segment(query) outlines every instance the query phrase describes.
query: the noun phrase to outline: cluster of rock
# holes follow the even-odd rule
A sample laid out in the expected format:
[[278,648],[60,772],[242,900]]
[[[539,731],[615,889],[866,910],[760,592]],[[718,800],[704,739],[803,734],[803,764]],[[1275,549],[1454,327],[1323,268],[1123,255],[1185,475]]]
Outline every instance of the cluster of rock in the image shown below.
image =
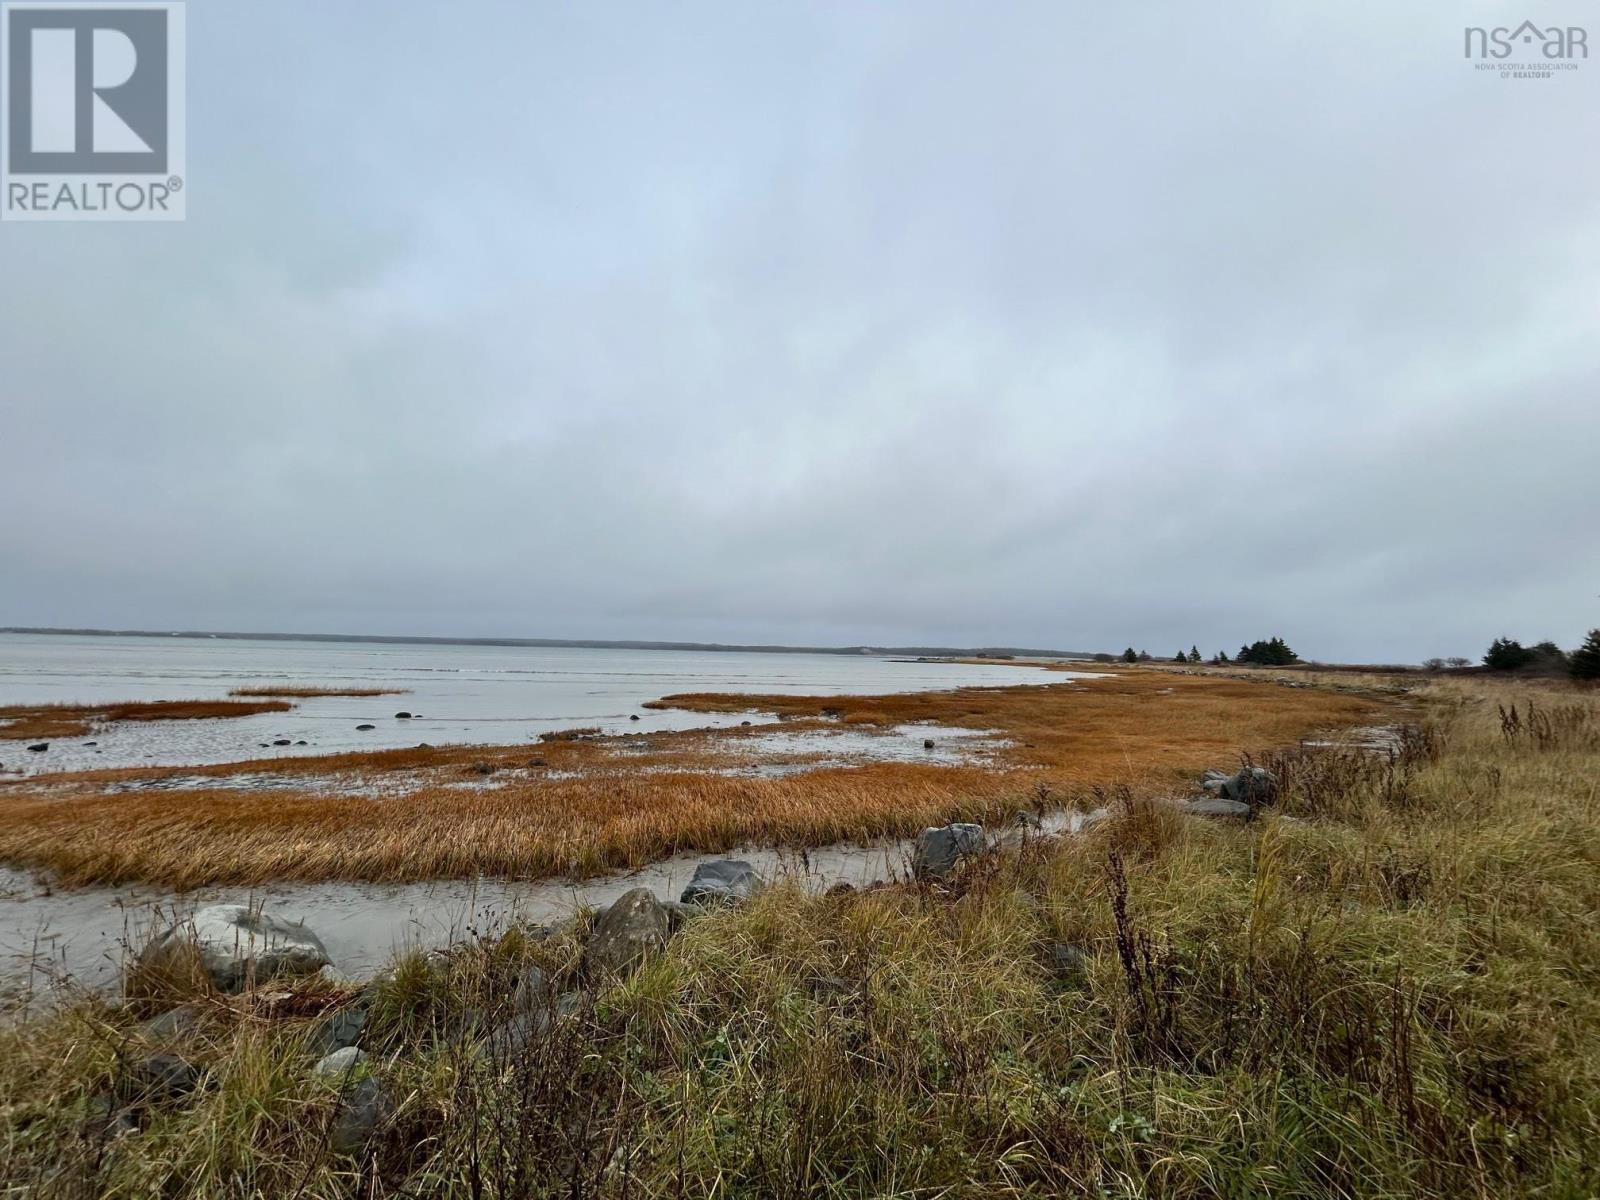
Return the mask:
[[[279,979],[315,974],[332,963],[325,946],[311,928],[241,904],[205,906],[155,939],[139,957],[140,969],[153,970],[168,964],[198,965],[218,992],[235,993]],[[714,906],[738,904],[756,895],[766,884],[749,862],[723,859],[701,864],[677,901],[661,901],[647,888],[635,888],[592,916],[580,976],[589,987],[626,978],[658,952],[691,917]],[[357,1155],[392,1107],[392,1100],[359,1044],[368,1018],[364,1001],[324,1017],[307,1040],[312,1074],[339,1085],[341,1101],[328,1137],[335,1154]],[[511,1056],[582,1006],[580,992],[557,993],[543,970],[530,965],[514,987],[510,1018],[493,1025],[476,1012],[464,1016],[461,1032],[478,1040],[487,1055]],[[140,1109],[180,1100],[202,1086],[203,1073],[174,1050],[165,1050],[124,1064],[118,1087],[100,1101],[106,1122],[123,1130],[136,1127]],[[187,1004],[143,1023],[144,1040],[168,1046],[178,1044],[194,1030],[200,1010]],[[550,936],[552,929],[535,929],[534,936]]]
[[[276,979],[314,974],[332,964],[325,945],[309,927],[245,905],[216,905],[203,908],[156,939],[139,958],[141,967],[154,969],[176,956],[183,965],[199,965],[217,991],[232,994]],[[579,987],[590,988],[626,978],[661,951],[689,919],[711,907],[741,904],[762,890],[766,882],[749,862],[722,858],[700,864],[677,901],[659,899],[646,887],[632,889],[591,917],[578,977]],[[392,1100],[359,1044],[368,1018],[364,1001],[325,1016],[309,1037],[306,1051],[315,1058],[311,1073],[339,1084],[341,1100],[329,1136],[332,1151],[357,1155],[392,1107]],[[463,1017],[460,1032],[475,1039],[489,1056],[510,1057],[583,1006],[582,991],[559,992],[543,970],[530,965],[515,984],[509,1018],[493,1022],[472,1011]],[[127,1065],[117,1091],[103,1099],[108,1121],[128,1121],[139,1106],[176,1100],[201,1086],[202,1073],[178,1054],[165,1050]],[[925,828],[911,845],[910,864],[915,879],[936,883],[950,879],[964,864],[984,854],[991,845],[983,826],[973,822]],[[1194,815],[1250,819],[1257,807],[1276,798],[1277,780],[1261,767],[1246,767],[1231,775],[1209,770],[1200,781],[1206,796],[1185,802],[1182,809]],[[192,1031],[198,1012],[186,1005],[144,1023],[145,1039],[169,1045]],[[1052,947],[1051,973],[1065,979],[1081,973],[1086,959],[1081,947]],[[1024,814],[1010,836],[1033,836],[1040,823]],[[555,931],[534,929],[536,938]]]
[[1231,774],[1214,769],[1206,770],[1199,783],[1206,796],[1185,801],[1183,810],[1192,815],[1251,820],[1258,809],[1273,802],[1277,798],[1278,782],[1272,772],[1260,767],[1246,766]]

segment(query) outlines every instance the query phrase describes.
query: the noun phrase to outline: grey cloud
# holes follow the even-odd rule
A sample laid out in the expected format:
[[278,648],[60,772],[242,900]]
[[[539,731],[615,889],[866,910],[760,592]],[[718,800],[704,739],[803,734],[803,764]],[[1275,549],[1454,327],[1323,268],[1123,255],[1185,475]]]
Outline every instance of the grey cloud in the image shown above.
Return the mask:
[[1443,12],[1374,5],[1094,8],[1075,5],[554,6],[468,4],[211,6],[191,20],[191,217],[183,226],[0,226],[1,623],[619,637],[1225,647],[1278,631],[1304,652],[1353,660],[1474,652],[1498,632],[1573,642],[1600,618],[1595,484],[1600,167],[1587,151],[1600,95],[1600,61],[1555,81],[1479,77],[1459,57],[1463,23],[1498,19],[1490,4]]

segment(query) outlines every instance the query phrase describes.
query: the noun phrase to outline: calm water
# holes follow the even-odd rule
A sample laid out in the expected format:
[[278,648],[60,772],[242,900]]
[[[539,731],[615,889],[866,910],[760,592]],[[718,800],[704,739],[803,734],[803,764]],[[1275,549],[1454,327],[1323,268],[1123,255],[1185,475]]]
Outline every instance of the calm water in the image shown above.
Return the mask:
[[[218,698],[237,687],[270,685],[403,688],[405,694],[371,698],[331,697],[300,700],[290,712],[220,720],[133,723],[54,743],[45,753],[29,753],[20,743],[0,741],[0,771],[30,773],[130,765],[178,765],[428,744],[514,744],[559,729],[595,726],[611,733],[737,724],[743,717],[643,709],[644,702],[684,691],[839,695],[924,691],[964,686],[1062,682],[1072,676],[1039,668],[908,662],[874,656],[467,646],[435,646],[165,638],[120,638],[0,635],[0,704]],[[276,748],[269,743],[284,738],[307,745]],[[410,721],[395,718],[398,710],[421,714]]]
[[[555,729],[589,726],[620,732],[730,724],[744,717],[644,710],[643,703],[671,693],[695,691],[807,694],[870,694],[1063,681],[1076,676],[1037,668],[906,662],[867,656],[315,643],[149,638],[94,638],[0,635],[0,704],[223,697],[231,688],[262,685],[399,688],[404,696],[305,699],[290,713],[224,720],[136,723],[54,743],[45,754],[28,753],[22,743],[0,741],[3,774],[131,765],[174,765],[420,743],[516,743]],[[279,915],[306,919],[324,937],[340,971],[368,973],[399,945],[440,945],[472,928],[513,918],[547,919],[570,910],[575,902],[606,903],[628,887],[644,885],[667,897],[677,894],[701,859],[687,854],[634,874],[611,876],[576,886],[558,881],[471,880],[403,885],[303,884],[254,889],[210,888],[182,897],[153,888],[94,888],[62,891],[0,864],[0,1005],[64,977],[93,986],[114,982],[125,943],[198,903],[264,901]],[[891,877],[904,859],[905,846],[887,843],[869,847],[824,847],[799,860],[764,848],[746,854],[770,875],[797,869],[815,885]],[[263,749],[259,743],[281,737],[307,741],[307,746]],[[925,761],[920,729],[903,742]],[[423,714],[412,721],[394,718],[400,709]]]

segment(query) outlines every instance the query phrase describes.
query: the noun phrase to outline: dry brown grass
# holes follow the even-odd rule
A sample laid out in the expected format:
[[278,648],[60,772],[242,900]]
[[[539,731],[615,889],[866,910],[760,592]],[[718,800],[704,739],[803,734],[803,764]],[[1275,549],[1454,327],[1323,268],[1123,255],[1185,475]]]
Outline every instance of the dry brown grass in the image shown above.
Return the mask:
[[[701,711],[773,710],[800,731],[917,722],[1001,731],[1012,743],[991,767],[880,762],[767,779],[719,774],[747,743],[755,760],[762,728],[563,741],[516,747],[428,747],[186,768],[184,774],[217,777],[259,771],[307,776],[306,788],[254,793],[230,789],[105,793],[104,784],[167,776],[172,770],[145,768],[67,774],[0,786],[0,861],[52,871],[65,883],[144,881],[185,888],[211,883],[257,884],[277,879],[407,880],[488,874],[521,877],[592,874],[690,850],[719,851],[750,843],[808,846],[902,835],[955,818],[999,820],[1025,808],[1090,801],[1094,789],[1125,785],[1138,795],[1173,791],[1204,766],[1235,762],[1240,748],[1262,749],[1294,742],[1310,731],[1381,719],[1393,705],[1369,696],[1223,679],[1134,672],[1092,682],[859,697],[681,696],[669,703]],[[319,781],[330,774],[404,785],[390,795],[329,794]]]
[[293,704],[282,701],[209,700],[203,701],[173,701],[123,702],[104,705],[27,705],[0,707],[0,738],[14,740],[76,737],[88,733],[94,726],[122,722],[132,722],[240,717],[289,710]]
[[297,699],[325,697],[373,697],[387,695],[409,694],[410,689],[358,688],[344,688],[305,686],[258,686],[232,689],[228,695],[236,697],[271,697]]
[[[1275,813],[1244,826],[1181,818],[1171,806],[1129,801],[1091,833],[979,857],[945,886],[906,883],[835,894],[801,878],[777,881],[752,903],[695,917],[628,981],[584,979],[587,916],[553,931],[495,922],[448,952],[406,953],[364,991],[323,979],[223,998],[182,979],[139,974],[129,1003],[91,996],[0,1034],[0,1170],[15,1196],[243,1200],[282,1196],[463,1200],[543,1195],[890,1198],[1093,1196],[1550,1200],[1600,1196],[1595,1140],[1600,1057],[1600,693],[1482,679],[1424,683],[1407,698],[1418,730],[1407,754],[1356,761],[1330,750],[1286,772]],[[333,1009],[365,1013],[366,1068],[392,1103],[357,1161],[328,1153],[342,1088],[312,1073],[319,1020]],[[551,983],[549,1029],[512,1047],[482,1034],[517,1014],[516,998],[535,965]],[[153,1053],[180,1054],[204,1076],[190,1095],[160,1096],[138,1068]],[[179,1000],[190,1004],[196,1028],[179,1041],[142,1022]],[[1276,700],[1258,680],[1236,710]],[[697,738],[672,743],[692,758]]]

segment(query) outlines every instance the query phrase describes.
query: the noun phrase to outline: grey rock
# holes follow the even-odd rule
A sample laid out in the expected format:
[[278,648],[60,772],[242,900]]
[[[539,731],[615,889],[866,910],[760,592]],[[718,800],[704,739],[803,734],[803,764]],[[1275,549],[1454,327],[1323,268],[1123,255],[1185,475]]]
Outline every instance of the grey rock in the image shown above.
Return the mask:
[[550,1025],[550,1014],[546,1009],[521,1014],[502,1024],[489,1033],[484,1042],[484,1050],[495,1059],[503,1059],[519,1055],[534,1041],[546,1032]]
[[284,746],[288,746],[292,744],[291,740],[286,738],[282,738],[273,740],[272,745],[280,747]]
[[407,720],[412,719],[412,713],[405,711],[399,711],[394,714],[396,719]]
[[351,1074],[355,1069],[368,1061],[367,1053],[352,1045],[332,1052],[321,1059],[315,1064],[313,1071],[318,1077],[331,1078],[341,1077]]
[[624,977],[636,970],[648,956],[664,948],[670,934],[670,922],[666,911],[647,888],[631,889],[613,903],[595,922],[590,934],[585,957],[585,965],[593,978]]
[[370,723],[362,723],[355,727],[357,731],[371,731],[377,728],[375,725]]
[[955,823],[947,826],[926,828],[916,839],[912,854],[912,872],[918,878],[944,878],[954,870],[958,862],[981,852],[984,845],[984,831],[982,825],[971,823]]
[[662,906],[667,912],[670,932],[674,934],[680,930],[694,917],[701,915],[704,910],[700,905],[668,900],[661,902]]
[[578,1011],[582,1004],[582,996],[575,992],[564,993],[550,1006],[547,990],[534,1006],[496,1027],[485,1039],[484,1048],[493,1058],[502,1059],[516,1056],[534,1041],[549,1031],[553,1022],[566,1021]]
[[923,745],[924,749],[931,750],[935,748],[935,741],[931,738],[924,738]]
[[764,882],[751,864],[741,860],[723,859],[702,863],[698,866],[692,879],[679,897],[683,904],[698,904],[715,903],[732,904],[749,899],[762,889]]
[[366,1076],[358,1081],[342,1095],[338,1111],[329,1133],[330,1148],[336,1155],[353,1156],[359,1154],[388,1113],[390,1105],[388,1095],[380,1083],[372,1076]]
[[1045,956],[1051,975],[1057,982],[1065,984],[1078,983],[1085,979],[1090,955],[1081,947],[1068,943],[1054,942],[1047,945],[1045,949]]
[[1207,798],[1187,800],[1181,807],[1184,814],[1221,819],[1238,819],[1249,821],[1254,813],[1248,804],[1230,799],[1207,797]]
[[368,1018],[367,1008],[358,1005],[342,1009],[323,1018],[312,1030],[308,1037],[308,1047],[311,1052],[324,1056],[358,1044]]
[[544,971],[537,966],[529,966],[519,979],[513,993],[513,1008],[519,1014],[542,1010],[546,1007],[550,991],[549,979]]
[[119,1099],[124,1103],[157,1104],[168,1103],[181,1099],[197,1089],[201,1076],[200,1070],[180,1056],[170,1053],[160,1053],[128,1065],[118,1080]]
[[1223,784],[1223,794],[1228,798],[1254,806],[1271,803],[1277,796],[1278,780],[1270,771],[1260,767],[1243,768]]
[[27,749],[32,752],[43,752],[48,751],[50,743],[46,742],[42,742],[29,745]]
[[185,1005],[170,1010],[142,1023],[139,1027],[139,1032],[148,1039],[159,1041],[172,1041],[187,1037],[193,1032],[198,1022],[199,1009],[192,1005]]
[[1277,779],[1270,771],[1260,767],[1242,768],[1231,775],[1212,769],[1205,772],[1201,780],[1201,786],[1205,791],[1224,798],[1254,805],[1269,804],[1276,796],[1278,785]]
[[190,919],[166,931],[141,953],[141,962],[151,964],[190,945],[198,951],[203,966],[217,989],[227,992],[238,991],[249,984],[285,975],[312,974],[331,963],[319,937],[302,922],[291,922],[243,905],[213,905],[198,910]]

